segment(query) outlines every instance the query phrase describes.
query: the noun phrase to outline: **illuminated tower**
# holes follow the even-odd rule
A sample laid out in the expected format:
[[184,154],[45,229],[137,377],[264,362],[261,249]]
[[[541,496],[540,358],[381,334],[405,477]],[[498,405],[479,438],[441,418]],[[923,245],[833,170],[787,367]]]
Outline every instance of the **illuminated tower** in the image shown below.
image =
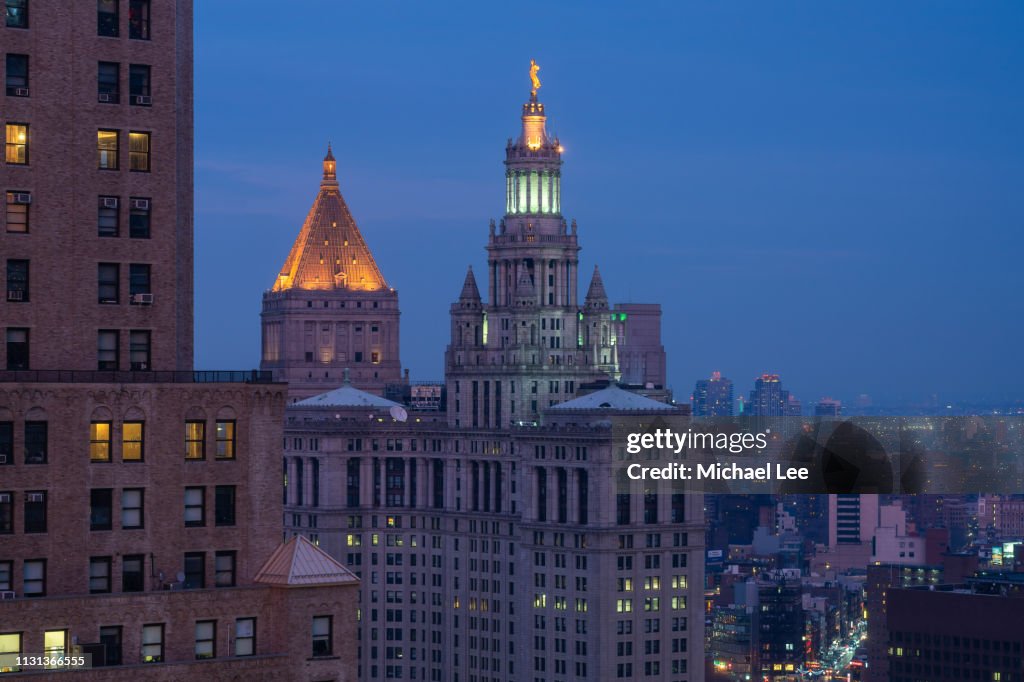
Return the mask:
[[289,401],[322,393],[342,385],[344,370],[349,368],[352,385],[382,396],[386,385],[400,383],[398,293],[387,285],[340,192],[336,172],[336,161],[329,146],[323,165],[323,175],[318,195],[273,286],[263,297],[262,326],[263,336],[261,369],[272,370],[275,380],[289,382]]
[[451,341],[446,353],[447,410],[452,426],[503,428],[519,421],[535,422],[543,409],[573,397],[582,383],[620,379],[615,350],[623,331],[622,315],[611,312],[600,275],[595,271],[585,303],[581,308],[578,284],[578,246],[576,223],[568,225],[561,212],[561,146],[558,139],[547,131],[545,105],[536,99],[540,83],[536,79],[529,99],[522,107],[520,136],[507,142],[505,164],[505,215],[498,225],[491,221],[488,242],[487,296],[481,297],[471,270],[458,300],[452,307]]

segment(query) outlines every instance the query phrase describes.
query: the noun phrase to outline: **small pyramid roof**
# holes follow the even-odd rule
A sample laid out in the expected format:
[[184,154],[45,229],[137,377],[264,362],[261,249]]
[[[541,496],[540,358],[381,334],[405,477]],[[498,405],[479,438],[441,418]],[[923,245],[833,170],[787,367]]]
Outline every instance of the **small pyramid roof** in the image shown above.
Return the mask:
[[676,411],[675,407],[666,403],[660,402],[633,392],[624,390],[612,382],[608,387],[552,406],[549,410],[596,410],[601,409],[654,412]]
[[353,584],[360,582],[356,575],[302,535],[297,535],[280,545],[261,567],[253,580],[257,583],[289,587],[319,585]]

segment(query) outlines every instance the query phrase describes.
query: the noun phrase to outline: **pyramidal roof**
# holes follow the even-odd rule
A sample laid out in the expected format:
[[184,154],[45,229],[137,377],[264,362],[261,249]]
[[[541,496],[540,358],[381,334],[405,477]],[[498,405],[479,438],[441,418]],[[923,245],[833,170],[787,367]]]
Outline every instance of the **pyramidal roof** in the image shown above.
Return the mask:
[[325,552],[301,535],[297,535],[279,546],[263,565],[254,578],[255,583],[290,587],[295,586],[348,584],[360,582],[356,575]]
[[598,267],[595,265],[592,277],[585,298],[585,302],[597,303],[598,302],[603,302],[607,303],[607,296],[603,282]]
[[401,406],[397,403],[359,389],[351,385],[348,371],[346,368],[342,387],[296,402],[294,406],[305,407],[352,407],[389,408]]
[[468,269],[462,290],[460,294],[460,300],[469,301],[474,301],[479,302],[481,299],[480,294],[471,265]]
[[555,405],[547,409],[554,410],[595,410],[599,409],[656,412],[675,411],[676,407],[620,388],[617,384],[611,383],[608,387]]
[[360,291],[375,291],[387,288],[387,284],[361,234],[339,189],[336,174],[336,163],[330,145],[323,163],[323,177],[319,192],[292,248],[273,286],[275,292],[294,288],[319,290],[330,289],[346,289]]

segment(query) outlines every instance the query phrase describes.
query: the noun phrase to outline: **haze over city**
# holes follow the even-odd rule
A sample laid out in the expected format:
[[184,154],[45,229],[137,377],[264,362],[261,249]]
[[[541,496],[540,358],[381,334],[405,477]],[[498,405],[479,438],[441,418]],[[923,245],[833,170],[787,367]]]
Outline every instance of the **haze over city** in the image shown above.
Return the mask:
[[1021,6],[1005,3],[977,17],[969,6],[848,6],[781,8],[754,4],[625,7],[608,3],[503,7],[449,7],[316,4],[300,12],[259,1],[242,13],[230,5],[201,3],[196,20],[196,193],[196,366],[253,368],[259,364],[259,297],[272,283],[315,194],[327,141],[333,142],[341,189],[389,284],[400,291],[404,341],[401,360],[415,379],[440,379],[448,328],[447,305],[457,297],[468,264],[482,272],[488,221],[503,214],[503,146],[518,130],[519,107],[529,91],[528,59],[537,58],[550,127],[565,145],[563,208],[567,217],[578,219],[583,274],[597,263],[614,300],[661,303],[670,387],[685,401],[696,380],[720,369],[744,396],[757,374],[774,371],[805,405],[827,394],[848,399],[865,392],[877,400],[1020,400],[1021,368],[1013,347],[1024,332],[1018,263],[1024,211],[1018,195],[1024,172]]

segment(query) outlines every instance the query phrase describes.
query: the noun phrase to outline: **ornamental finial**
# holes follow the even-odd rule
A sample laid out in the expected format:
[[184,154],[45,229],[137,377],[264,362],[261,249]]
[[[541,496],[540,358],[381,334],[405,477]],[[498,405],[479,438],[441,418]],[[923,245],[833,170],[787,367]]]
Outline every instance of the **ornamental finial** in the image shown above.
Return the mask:
[[529,76],[532,82],[531,97],[535,99],[539,88],[542,86],[537,74],[540,68],[534,59],[531,59],[530,64]]

